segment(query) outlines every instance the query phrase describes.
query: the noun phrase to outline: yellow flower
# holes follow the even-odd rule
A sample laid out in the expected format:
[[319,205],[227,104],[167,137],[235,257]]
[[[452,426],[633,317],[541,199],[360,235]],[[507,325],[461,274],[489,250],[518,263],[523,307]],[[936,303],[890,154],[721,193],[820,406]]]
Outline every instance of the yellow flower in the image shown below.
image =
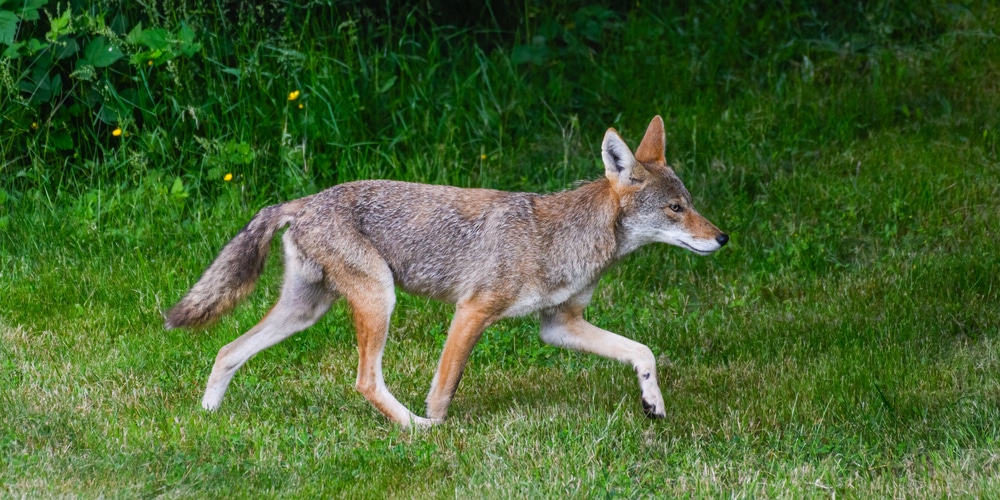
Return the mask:
[[153,65],[153,61],[151,60],[148,61],[148,66],[152,66]]
[[485,160],[487,159],[487,155],[484,153],[482,153],[480,158],[481,160]]
[[112,135],[115,137],[118,137],[122,135],[122,130],[121,128],[117,128],[112,131]]
[[223,177],[224,181],[230,182],[233,178],[233,176],[231,173],[228,173]]
[[304,108],[304,104],[303,103],[299,103],[298,106],[299,109],[303,109]]
[[31,125],[32,130],[38,130],[39,126],[37,122],[33,122]]
[[300,91],[299,90],[295,90],[291,92],[290,92],[288,96],[288,101],[293,101],[297,99],[300,95]]

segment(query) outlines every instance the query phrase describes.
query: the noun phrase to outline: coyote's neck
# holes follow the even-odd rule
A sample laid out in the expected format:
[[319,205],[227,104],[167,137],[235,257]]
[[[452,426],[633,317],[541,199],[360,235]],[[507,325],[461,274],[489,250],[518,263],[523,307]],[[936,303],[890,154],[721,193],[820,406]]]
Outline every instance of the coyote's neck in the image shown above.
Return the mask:
[[619,201],[606,178],[583,185],[576,189],[537,197],[535,204],[540,233],[552,256],[569,262],[576,272],[597,276],[615,261],[618,255],[619,240],[616,230],[619,207]]

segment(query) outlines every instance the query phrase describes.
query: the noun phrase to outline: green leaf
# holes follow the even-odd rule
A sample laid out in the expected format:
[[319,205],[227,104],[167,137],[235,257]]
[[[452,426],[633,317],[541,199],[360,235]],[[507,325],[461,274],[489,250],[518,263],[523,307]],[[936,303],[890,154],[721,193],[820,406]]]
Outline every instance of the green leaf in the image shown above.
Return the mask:
[[98,36],[89,42],[85,48],[83,56],[92,65],[96,68],[107,67],[125,55],[120,50],[109,43],[106,37],[102,36]]
[[29,39],[27,44],[28,50],[30,54],[34,54],[43,50],[47,48],[50,44],[42,42],[40,39],[33,38]]
[[50,30],[46,35],[46,39],[54,43],[60,37],[69,33],[70,31],[71,11],[68,6],[61,16],[50,19]]
[[123,114],[120,109],[111,102],[104,102],[101,106],[97,114],[97,118],[108,125],[113,125],[121,121]]
[[513,48],[511,55],[511,62],[516,65],[531,64],[539,66],[543,66],[549,60],[549,49],[544,45],[518,45]]
[[[169,52],[165,53],[161,50],[150,50],[133,54],[130,59],[133,64],[139,66],[147,66],[150,62],[157,63],[165,54],[169,56]],[[170,56],[164,59],[169,60]]]
[[384,93],[391,89],[397,81],[397,75],[393,75],[387,79],[380,87],[378,91],[380,93]]
[[187,44],[194,43],[195,35],[194,31],[184,22],[182,21],[180,26],[178,30],[178,37],[179,41],[183,44]]
[[63,36],[53,43],[54,55],[57,60],[61,60],[72,56],[79,52],[80,48],[78,42],[74,38]]
[[16,5],[15,10],[23,21],[37,21],[40,17],[38,11],[40,8],[44,7],[48,0],[24,0]]
[[11,45],[13,44],[15,35],[18,27],[18,18],[13,12],[5,11],[0,11],[0,44]]
[[195,33],[187,24],[182,22],[178,32],[179,49],[181,53],[188,57],[192,56],[196,53],[201,50],[201,44],[196,42],[195,41]]
[[188,197],[188,194],[180,177],[176,177],[172,185],[170,192],[173,197],[178,199],[182,199]]
[[74,148],[72,138],[70,134],[67,130],[57,130],[50,135],[49,141],[51,146],[60,150],[70,150]]
[[38,104],[51,101],[52,97],[61,91],[61,80],[57,73],[50,78],[47,66],[40,65],[36,65],[29,74],[24,75],[17,83],[18,89],[30,95],[30,100],[32,104]]
[[245,142],[240,142],[230,141],[223,146],[221,153],[226,162],[236,165],[246,165],[252,163],[255,158],[256,154],[251,145]]
[[55,95],[59,95],[62,90],[62,78],[58,73],[53,75],[50,79],[51,85],[52,90]]
[[136,42],[149,48],[155,50],[160,50],[169,46],[170,42],[170,32],[161,28],[157,28],[144,31],[136,37]]
[[125,42],[128,44],[138,44],[138,38],[144,31],[142,21],[139,21],[128,33],[125,38]]
[[33,9],[29,10],[25,10],[20,12],[20,17],[22,21],[29,21],[27,22],[37,21],[40,17],[37,10]]
[[23,47],[23,43],[14,43],[8,47],[3,51],[2,56],[8,58],[12,59],[16,59],[21,56],[20,51],[21,47]]

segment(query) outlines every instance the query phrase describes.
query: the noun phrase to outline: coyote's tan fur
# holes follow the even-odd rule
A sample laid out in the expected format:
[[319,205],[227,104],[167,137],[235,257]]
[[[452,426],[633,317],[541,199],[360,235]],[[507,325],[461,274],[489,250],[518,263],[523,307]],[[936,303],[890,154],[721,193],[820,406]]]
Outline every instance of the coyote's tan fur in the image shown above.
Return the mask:
[[[373,180],[340,184],[315,195],[262,209],[225,247],[190,292],[167,314],[167,328],[209,325],[248,294],[261,273],[274,233],[284,226],[285,277],[279,301],[257,325],[218,352],[202,403],[205,409],[216,410],[235,371],[257,353],[314,324],[337,298],[344,297],[352,310],[358,342],[357,389],[388,418],[404,426],[430,424],[444,419],[470,354],[485,328],[501,318],[539,312],[544,342],[631,363],[637,372],[643,408],[649,416],[664,416],[664,403],[657,381],[654,355],[648,347],[589,324],[582,316],[602,273],[620,258],[648,242],[666,242],[705,255],[720,249],[729,238],[695,210],[689,193],[665,161],[663,121],[654,117],[634,155],[613,128],[608,130],[601,145],[606,177],[573,190],[545,195]],[[397,286],[405,291],[456,304],[456,310],[427,401],[427,418],[416,416],[394,398],[383,381],[382,359]]]

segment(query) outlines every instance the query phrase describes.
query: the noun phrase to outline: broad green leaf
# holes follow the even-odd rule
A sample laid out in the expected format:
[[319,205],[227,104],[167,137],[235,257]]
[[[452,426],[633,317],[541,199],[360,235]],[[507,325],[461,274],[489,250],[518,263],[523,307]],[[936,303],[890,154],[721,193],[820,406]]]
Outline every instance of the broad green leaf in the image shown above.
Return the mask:
[[135,44],[139,43],[138,38],[144,32],[142,21],[139,21],[128,33],[125,38],[126,43],[131,44]]
[[180,199],[187,198],[188,194],[180,177],[176,177],[173,183],[170,191],[171,195],[175,198]]
[[68,34],[70,31],[69,27],[71,20],[71,10],[67,7],[63,14],[58,17],[52,18],[50,20],[50,29],[45,38],[51,42],[54,42],[64,35]]
[[36,21],[40,18],[38,10],[48,2],[48,0],[18,0],[14,1],[6,0],[0,2],[0,6],[7,4],[4,10],[8,9],[23,21]]
[[50,79],[50,87],[53,95],[60,95],[62,91],[62,77],[58,73],[52,75]]
[[529,64],[533,64],[539,66],[545,65],[549,58],[549,49],[544,45],[518,45],[513,48],[511,55],[510,61],[516,65]]
[[63,36],[53,43],[54,47],[53,48],[54,55],[57,60],[61,60],[73,56],[79,52],[80,48],[79,44],[75,38]]
[[189,44],[194,43],[195,35],[194,31],[184,22],[182,22],[179,28],[178,33],[178,37],[179,41],[183,44]]
[[137,38],[137,42],[153,50],[161,50],[167,47],[170,42],[170,32],[164,29],[158,28],[143,31]]
[[74,148],[72,138],[69,132],[65,130],[57,130],[50,135],[49,142],[52,147],[61,150],[69,150]]
[[35,38],[30,38],[27,44],[27,47],[30,54],[33,54],[45,49],[50,45],[41,41]]
[[111,102],[104,102],[101,106],[97,114],[97,118],[104,123],[110,125],[114,125],[121,121],[122,117],[121,110]]
[[24,21],[36,21],[40,18],[38,10],[45,6],[48,0],[24,0],[16,3],[11,7],[15,7],[14,10],[20,17]]
[[61,91],[61,80],[58,74],[49,77],[49,71],[47,66],[41,65],[35,65],[29,74],[23,76],[17,83],[18,89],[25,93],[30,95],[30,101],[33,105],[51,101],[52,97]]
[[[161,50],[150,50],[133,54],[130,59],[133,64],[144,67],[150,65],[149,62],[155,63],[159,61],[165,54],[169,56],[170,54],[169,52],[165,52]],[[169,60],[169,57],[166,59]]]
[[14,43],[8,47],[3,51],[2,56],[8,58],[13,59],[18,59],[21,55],[20,50],[23,45],[22,43]]
[[18,17],[12,12],[3,10],[5,11],[0,11],[0,44],[11,45],[14,43],[14,39],[18,26]]
[[32,9],[30,10],[25,10],[19,12],[21,20],[31,22],[39,20],[40,16],[39,15],[38,10]]
[[250,144],[243,142],[228,141],[222,150],[222,154],[227,162],[237,165],[244,165],[252,163],[255,158],[255,152]]
[[96,68],[107,67],[125,55],[118,48],[110,44],[105,36],[98,36],[89,42],[85,48],[83,56],[92,65]]
[[196,42],[195,41],[195,33],[187,24],[182,22],[178,33],[179,49],[181,53],[188,57],[191,57],[201,49],[201,44]]

